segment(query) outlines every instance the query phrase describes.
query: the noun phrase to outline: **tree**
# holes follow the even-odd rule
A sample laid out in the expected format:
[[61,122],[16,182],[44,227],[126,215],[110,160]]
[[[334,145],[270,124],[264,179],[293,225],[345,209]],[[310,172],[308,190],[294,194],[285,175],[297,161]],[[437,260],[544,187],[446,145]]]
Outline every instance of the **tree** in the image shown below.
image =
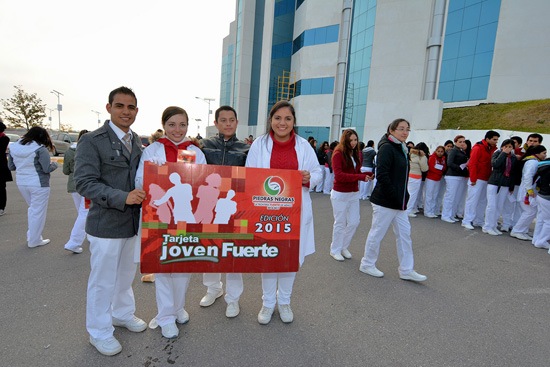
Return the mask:
[[42,121],[46,116],[45,109],[47,104],[42,104],[42,100],[37,97],[36,93],[29,94],[24,91],[21,86],[13,86],[17,90],[12,97],[6,100],[2,99],[0,101],[4,108],[2,114],[7,121],[14,127],[22,127],[28,130],[32,127],[37,126],[42,126],[43,122]]

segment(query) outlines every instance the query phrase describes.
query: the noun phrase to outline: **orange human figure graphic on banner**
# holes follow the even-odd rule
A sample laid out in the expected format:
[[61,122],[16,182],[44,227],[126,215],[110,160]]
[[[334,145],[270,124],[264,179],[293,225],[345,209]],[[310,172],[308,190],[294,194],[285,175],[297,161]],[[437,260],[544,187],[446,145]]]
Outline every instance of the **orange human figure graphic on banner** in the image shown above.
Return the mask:
[[213,212],[219,197],[220,191],[218,188],[222,182],[221,176],[215,172],[206,177],[205,182],[206,180],[207,185],[201,185],[199,188],[196,196],[200,199],[195,214],[196,223],[207,224],[211,224],[214,216]]

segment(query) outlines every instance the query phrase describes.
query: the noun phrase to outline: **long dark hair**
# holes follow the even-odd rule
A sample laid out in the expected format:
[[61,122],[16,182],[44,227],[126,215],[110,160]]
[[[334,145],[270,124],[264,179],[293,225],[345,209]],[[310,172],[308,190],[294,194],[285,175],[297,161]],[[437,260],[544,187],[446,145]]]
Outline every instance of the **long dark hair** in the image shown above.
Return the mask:
[[338,150],[342,152],[344,159],[346,167],[354,166],[351,160],[350,156],[352,156],[355,161],[357,166],[361,165],[360,164],[359,145],[359,140],[354,148],[351,147],[350,139],[352,135],[355,135],[358,141],[358,136],[356,132],[352,129],[347,129],[343,131],[340,142],[334,150],[336,151]]
[[20,142],[22,145],[26,145],[32,143],[33,141],[39,144],[45,146],[49,150],[53,150],[53,145],[50,137],[48,133],[44,128],[37,126],[30,128],[27,133],[23,135]]
[[267,122],[266,133],[270,134],[272,129],[271,126],[272,118],[275,113],[280,109],[285,107],[289,108],[294,119],[294,124],[293,129],[296,134],[296,123],[297,125],[295,110],[293,106],[290,102],[286,101],[278,101],[272,108],[269,114],[269,117]]

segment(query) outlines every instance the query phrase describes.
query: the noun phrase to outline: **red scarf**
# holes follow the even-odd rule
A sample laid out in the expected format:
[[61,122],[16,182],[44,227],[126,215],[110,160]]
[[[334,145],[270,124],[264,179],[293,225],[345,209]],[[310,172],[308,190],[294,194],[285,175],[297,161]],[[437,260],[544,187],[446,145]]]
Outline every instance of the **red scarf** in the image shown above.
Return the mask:
[[157,141],[165,146],[165,153],[167,162],[177,162],[178,150],[186,150],[190,145],[194,145],[199,147],[195,142],[191,141],[186,141],[181,143],[177,145],[167,138],[163,137]]

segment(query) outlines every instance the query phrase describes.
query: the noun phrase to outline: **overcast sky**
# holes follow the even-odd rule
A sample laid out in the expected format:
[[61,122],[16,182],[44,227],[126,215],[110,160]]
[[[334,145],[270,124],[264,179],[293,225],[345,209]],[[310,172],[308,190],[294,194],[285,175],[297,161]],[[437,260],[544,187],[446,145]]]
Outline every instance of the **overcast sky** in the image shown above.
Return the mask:
[[[54,90],[63,93],[61,119],[62,124],[71,124],[74,130],[97,128],[97,115],[92,110],[99,111],[102,122],[109,117],[105,108],[109,91],[122,85],[132,88],[137,95],[139,112],[132,128],[140,134],[149,134],[161,126],[160,117],[166,106],[175,105],[185,108],[191,120],[189,133],[195,135],[197,123],[203,136],[207,118],[208,105],[194,96],[216,98],[211,105],[212,110],[219,106],[222,41],[229,32],[229,25],[235,18],[235,0],[206,0],[142,1],[98,0],[86,2],[62,0],[42,1],[2,1],[0,16],[0,99],[7,99],[15,93],[14,85],[21,85],[27,93],[37,93],[48,108],[57,109],[57,97],[49,91]],[[55,109],[52,113],[52,126],[58,128],[58,113]],[[192,119],[202,119],[199,124]]]

